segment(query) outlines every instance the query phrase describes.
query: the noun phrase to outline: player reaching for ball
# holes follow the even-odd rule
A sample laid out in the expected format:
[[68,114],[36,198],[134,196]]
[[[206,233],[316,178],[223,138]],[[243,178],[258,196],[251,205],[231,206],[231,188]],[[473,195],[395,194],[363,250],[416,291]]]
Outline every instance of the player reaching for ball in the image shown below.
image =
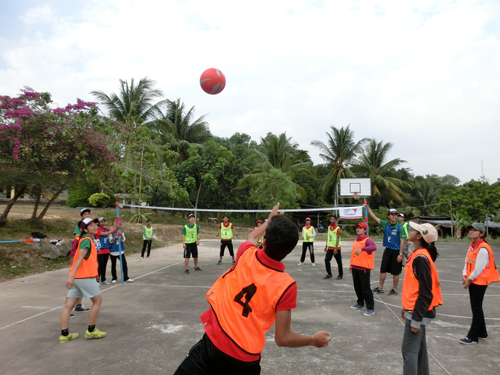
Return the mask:
[[[281,261],[293,250],[298,241],[298,231],[296,225],[285,216],[277,215],[279,203],[271,211],[267,222],[249,234],[248,239],[239,248],[235,265],[216,281],[206,295],[208,301],[211,307],[200,317],[205,326],[205,333],[202,339],[192,347],[188,355],[176,371],[175,375],[192,374],[260,374],[260,364],[261,352],[265,345],[265,334],[275,322],[275,341],[279,346],[290,347],[314,346],[321,347],[328,345],[330,333],[323,331],[318,332],[313,336],[306,336],[291,331],[291,309],[296,307],[297,285],[291,276],[284,272],[285,266]],[[265,232],[264,249],[260,250],[256,247],[258,240]]]

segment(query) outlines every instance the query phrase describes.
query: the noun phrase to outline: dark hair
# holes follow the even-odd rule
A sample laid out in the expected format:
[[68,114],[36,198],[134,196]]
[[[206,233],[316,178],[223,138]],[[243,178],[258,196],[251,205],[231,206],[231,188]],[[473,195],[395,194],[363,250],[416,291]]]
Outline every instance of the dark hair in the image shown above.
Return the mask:
[[86,212],[88,212],[90,215],[91,211],[90,209],[86,209],[82,211],[81,210],[80,216],[84,216],[82,215]]
[[299,239],[298,228],[294,222],[282,215],[274,215],[271,219],[266,230],[265,239],[265,253],[271,258],[275,260],[280,261],[286,257],[295,247]]
[[148,222],[146,223],[151,222],[153,221],[150,219],[146,221]]
[[421,246],[426,249],[431,257],[431,258],[434,263],[439,255],[439,253],[437,252],[437,248],[435,246],[435,242],[429,243],[431,244],[428,243],[422,238],[421,242]]
[[87,229],[90,224],[94,223],[94,220],[93,220],[86,224],[83,223],[83,220],[79,222],[78,225],[81,232],[81,235],[85,234],[84,229]]
[[337,221],[337,219],[336,215],[331,215],[330,218],[335,218]]
[[228,215],[223,215],[223,217],[221,218],[227,217],[229,219]]

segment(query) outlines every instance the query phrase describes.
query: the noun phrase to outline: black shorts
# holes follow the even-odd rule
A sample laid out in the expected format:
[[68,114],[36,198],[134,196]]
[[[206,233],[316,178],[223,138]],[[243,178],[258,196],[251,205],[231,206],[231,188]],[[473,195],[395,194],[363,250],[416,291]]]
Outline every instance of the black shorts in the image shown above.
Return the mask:
[[246,362],[238,360],[226,354],[218,349],[211,341],[205,333],[203,338],[196,344],[192,347],[188,355],[175,372],[174,375],[186,375],[197,374],[201,375],[220,374],[257,375],[261,373],[260,363],[260,359],[253,362]]
[[402,262],[397,262],[397,258],[399,254],[399,250],[395,250],[387,248],[384,251],[380,271],[380,273],[389,273],[393,275],[400,275],[402,271]]
[[190,258],[191,256],[194,258],[198,258],[198,253],[197,244],[195,243],[188,243],[190,244],[186,244],[186,248],[184,250],[184,258]]

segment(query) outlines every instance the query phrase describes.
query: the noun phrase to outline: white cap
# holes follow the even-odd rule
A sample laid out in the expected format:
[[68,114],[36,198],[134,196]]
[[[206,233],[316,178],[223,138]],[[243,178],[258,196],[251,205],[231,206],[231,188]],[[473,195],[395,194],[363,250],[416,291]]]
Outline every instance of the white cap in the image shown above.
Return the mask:
[[432,225],[428,223],[422,224],[417,224],[413,222],[409,222],[410,227],[419,232],[422,236],[425,241],[430,244],[431,243],[437,241],[438,237],[438,232],[436,228]]

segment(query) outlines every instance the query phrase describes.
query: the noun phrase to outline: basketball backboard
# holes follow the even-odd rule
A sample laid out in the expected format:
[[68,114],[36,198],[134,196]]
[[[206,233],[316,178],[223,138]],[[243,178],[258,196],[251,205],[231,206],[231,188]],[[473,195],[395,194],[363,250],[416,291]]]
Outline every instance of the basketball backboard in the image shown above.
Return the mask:
[[344,178],[340,180],[340,197],[346,197],[353,198],[355,194],[362,198],[371,196],[371,178]]

